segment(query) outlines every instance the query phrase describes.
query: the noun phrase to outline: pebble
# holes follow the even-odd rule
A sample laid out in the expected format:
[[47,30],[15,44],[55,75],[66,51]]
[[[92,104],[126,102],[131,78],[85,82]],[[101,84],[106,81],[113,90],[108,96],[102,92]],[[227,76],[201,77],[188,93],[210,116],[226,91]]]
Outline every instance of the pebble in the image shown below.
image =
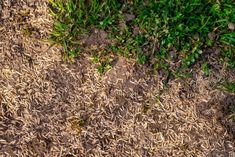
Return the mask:
[[208,36],[210,40],[215,40],[216,38],[216,34],[214,32],[210,32],[209,34],[208,32]]
[[235,24],[233,23],[229,23],[228,26],[229,29],[231,30],[235,30]]

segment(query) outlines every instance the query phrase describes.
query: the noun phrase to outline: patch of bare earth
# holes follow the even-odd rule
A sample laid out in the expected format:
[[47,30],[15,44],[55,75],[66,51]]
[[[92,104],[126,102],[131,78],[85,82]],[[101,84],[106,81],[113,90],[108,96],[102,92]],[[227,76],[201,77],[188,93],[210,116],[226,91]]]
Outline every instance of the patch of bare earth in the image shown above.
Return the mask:
[[[145,74],[146,69],[135,65],[133,61],[119,58],[113,68],[104,75],[98,74],[94,66],[89,60],[89,56],[83,56],[73,64],[61,62],[60,49],[54,47],[49,49],[49,45],[41,41],[48,35],[51,25],[47,10],[46,0],[33,0],[15,1],[1,1],[0,36],[0,156],[18,156],[22,157],[33,156],[96,157],[126,157],[189,156],[228,156],[235,152],[234,144],[231,134],[234,133],[234,128],[226,129],[224,123],[227,117],[223,117],[223,104],[229,96],[212,89],[213,76],[206,79],[201,76],[199,71],[196,80],[188,80],[189,86],[185,83],[177,80],[170,82],[169,89],[165,91],[158,97],[163,85],[158,77]],[[26,28],[31,30],[30,35],[25,32]],[[234,98],[228,104],[234,104]]]

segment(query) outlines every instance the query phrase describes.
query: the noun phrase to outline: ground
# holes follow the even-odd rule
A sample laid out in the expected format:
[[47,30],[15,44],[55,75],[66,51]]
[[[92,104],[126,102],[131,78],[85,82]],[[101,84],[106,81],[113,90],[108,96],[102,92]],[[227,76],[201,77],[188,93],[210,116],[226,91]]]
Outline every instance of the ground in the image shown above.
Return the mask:
[[180,80],[174,80],[169,82],[168,88],[163,90],[162,80],[156,75],[146,74],[146,67],[138,65],[132,60],[119,57],[111,69],[104,74],[99,74],[94,64],[92,64],[89,55],[82,55],[72,63],[63,61],[60,48],[56,46],[51,47],[49,43],[43,40],[48,36],[51,25],[51,18],[48,14],[48,5],[45,0],[26,0],[16,1],[2,1],[0,4],[0,108],[0,156],[43,156],[88,157],[92,156],[97,157],[138,157],[177,156],[209,156],[213,157],[235,155],[235,144],[232,136],[235,132],[235,127],[227,122],[226,109],[235,103],[235,95],[227,94],[216,89],[214,83],[220,79],[216,72],[205,78],[200,70],[196,71],[194,79]]

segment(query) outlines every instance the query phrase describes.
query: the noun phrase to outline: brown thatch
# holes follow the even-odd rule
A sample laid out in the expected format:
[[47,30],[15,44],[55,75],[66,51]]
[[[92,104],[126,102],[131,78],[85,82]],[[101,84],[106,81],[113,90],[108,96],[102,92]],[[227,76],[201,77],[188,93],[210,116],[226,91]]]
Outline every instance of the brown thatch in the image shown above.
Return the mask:
[[221,116],[221,101],[225,102],[228,96],[212,88],[211,84],[218,79],[214,76],[204,79],[198,70],[196,80],[188,80],[189,86],[178,80],[170,82],[169,89],[164,91],[158,98],[163,86],[159,77],[145,75],[146,68],[135,65],[134,61],[120,58],[111,70],[103,75],[99,74],[89,60],[89,56],[83,56],[72,64],[66,63],[61,60],[60,49],[56,47],[51,47],[42,40],[49,34],[51,23],[51,19],[47,12],[47,5],[46,0],[31,0],[9,1],[5,0],[0,6],[1,15],[0,22],[0,150],[0,156],[18,156],[22,157],[33,156],[51,156],[110,157],[121,157],[196,156],[227,156],[235,152],[232,136],[220,122]]

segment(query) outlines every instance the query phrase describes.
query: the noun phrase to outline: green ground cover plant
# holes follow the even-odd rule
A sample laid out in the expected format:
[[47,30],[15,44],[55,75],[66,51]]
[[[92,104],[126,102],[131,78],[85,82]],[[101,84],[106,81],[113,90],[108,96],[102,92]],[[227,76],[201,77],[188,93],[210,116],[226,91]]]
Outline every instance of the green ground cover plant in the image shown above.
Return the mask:
[[[128,1],[108,0],[104,1],[98,0],[49,0],[51,7],[50,13],[54,18],[54,23],[50,38],[53,43],[61,45],[64,49],[64,53],[67,58],[73,58],[82,53],[81,49],[83,44],[78,37],[85,34],[88,35],[94,29],[103,30],[108,33],[108,38],[112,40],[112,44],[106,45],[101,54],[95,54],[96,61],[101,62],[99,68],[99,72],[105,72],[105,69],[110,69],[110,59],[101,59],[109,54],[116,54],[134,58],[140,64],[147,64],[153,71],[164,70],[169,75],[176,77],[185,76],[194,64],[201,61],[203,57],[207,52],[207,49],[216,46],[221,49],[219,56],[222,60],[228,62],[228,67],[235,68],[235,47],[235,3],[231,0],[193,0],[189,1],[179,0],[138,0]],[[202,64],[202,68],[205,74],[209,76],[209,70],[206,59]]]
[[218,85],[218,89],[219,87],[220,89],[229,93],[235,93],[235,81],[230,81],[226,80],[224,81]]

